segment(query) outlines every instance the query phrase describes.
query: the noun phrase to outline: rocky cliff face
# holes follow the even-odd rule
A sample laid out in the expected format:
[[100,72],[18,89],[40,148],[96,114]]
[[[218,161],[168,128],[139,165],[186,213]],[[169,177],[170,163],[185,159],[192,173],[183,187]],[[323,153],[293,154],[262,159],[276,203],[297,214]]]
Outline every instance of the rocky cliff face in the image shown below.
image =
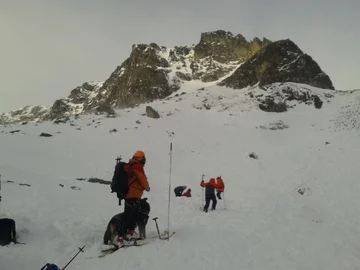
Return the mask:
[[214,82],[220,85],[237,89],[258,84],[262,87],[277,82],[296,82],[329,89],[334,89],[330,79],[310,56],[305,54],[290,40],[283,40],[272,42],[266,39],[261,40],[257,37],[248,42],[241,34],[236,35],[222,30],[202,33],[198,44],[191,46],[176,46],[172,48],[167,48],[154,43],[133,45],[130,56],[119,66],[115,70],[105,82],[87,82],[80,86],[73,89],[67,98],[56,100],[51,107],[38,106],[34,107],[27,107],[0,116],[0,124],[27,121],[33,121],[52,120],[82,113],[101,113],[114,114],[114,108],[123,108],[164,98],[181,88],[182,84],[195,80],[204,83]]
[[123,107],[129,107],[156,99],[164,98],[173,92],[179,89],[179,85],[174,81],[170,81],[168,75],[171,71],[169,62],[164,58],[160,56],[163,51],[160,47],[153,43],[149,45],[142,44],[138,45],[134,45],[130,57],[119,66],[104,83],[102,87],[93,101],[85,110],[92,110],[98,106]]
[[267,85],[277,82],[293,82],[306,84],[320,88],[329,89],[335,89],[328,75],[324,73],[316,62],[308,55],[303,53],[295,43],[288,39],[270,43],[266,46],[265,46],[256,54],[243,63],[231,76],[230,76],[218,84],[236,89],[239,89],[254,85],[258,83],[261,87]]
[[52,120],[65,117],[72,115],[81,113],[92,103],[98,92],[101,88],[104,82],[87,82],[82,85],[77,87],[71,91],[70,95],[67,98],[56,100],[51,108],[49,112],[44,118],[44,120]]
[[247,41],[243,36],[239,34],[235,36],[231,32],[227,32],[219,29],[218,31],[202,33],[200,41],[194,48],[194,55],[192,65],[191,67],[194,79],[199,79],[204,82],[208,82],[217,80],[233,71],[239,64],[245,61],[255,54],[264,46],[271,42],[264,38],[262,42],[258,37],[251,41]]

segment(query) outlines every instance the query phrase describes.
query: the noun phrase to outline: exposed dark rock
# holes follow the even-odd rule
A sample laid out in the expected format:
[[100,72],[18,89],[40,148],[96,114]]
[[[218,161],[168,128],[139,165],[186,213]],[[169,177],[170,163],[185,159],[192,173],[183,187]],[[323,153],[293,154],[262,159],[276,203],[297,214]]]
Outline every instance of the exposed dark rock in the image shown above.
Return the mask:
[[297,45],[290,40],[286,39],[270,43],[262,48],[259,52],[254,55],[244,63],[230,76],[218,84],[237,89],[244,88],[248,86],[252,86],[258,83],[260,87],[276,82],[293,82],[306,84],[325,89],[335,89],[329,77],[323,72],[319,66],[309,55],[305,54],[299,49]]
[[49,113],[46,117],[46,120],[53,120],[57,118],[63,118],[69,115],[68,114],[68,113],[71,109],[71,107],[65,99],[59,99],[55,101]]
[[67,123],[70,119],[70,117],[62,117],[64,118],[59,118],[55,119],[53,123],[56,124],[63,123]]
[[157,119],[161,117],[160,116],[159,113],[150,106],[146,106],[146,115],[151,118]]
[[192,79],[192,75],[188,73],[176,72],[177,77],[183,80],[187,81],[191,81]]
[[115,128],[111,130],[110,129],[109,133],[117,132],[117,129]]
[[122,108],[134,106],[134,105],[167,97],[169,95],[180,88],[175,84],[169,84],[167,75],[170,71],[167,60],[159,56],[160,48],[154,44],[150,45],[140,44],[137,45],[133,45],[132,51],[129,58],[124,61],[111,75],[109,79],[105,81],[96,98],[96,102],[87,108],[90,109],[103,104]]
[[54,136],[48,133],[42,133],[41,132],[40,137],[51,137]]
[[26,186],[31,187],[31,185],[29,184],[23,183],[18,184],[21,186]]
[[316,95],[312,95],[312,100],[313,98],[315,108],[317,109],[321,109],[323,104],[323,102],[320,98],[320,97]]
[[249,154],[249,157],[254,159],[258,159],[258,155],[253,152]]
[[267,40],[263,42],[257,39],[249,43],[241,34],[235,36],[231,32],[227,32],[223,30],[216,30],[218,31],[206,32],[201,34],[200,42],[195,46],[194,51],[194,61],[210,56],[216,61],[222,63],[227,63],[231,61],[243,61],[260,49],[263,44],[268,42]]
[[95,110],[95,113],[98,114],[105,114],[116,115],[115,111],[111,107],[111,106],[104,104],[97,106]]
[[[14,123],[24,123],[24,124],[34,120],[39,119],[43,120],[45,116],[49,113],[49,109],[48,107],[40,106],[33,106],[35,107],[28,106],[24,106],[26,107],[13,111],[11,111],[7,114],[0,114],[0,125],[4,125]],[[40,120],[37,121],[40,122]]]
[[266,112],[274,112],[278,113],[287,111],[287,107],[285,102],[275,102],[273,98],[269,97],[268,97],[262,102],[264,103],[259,104],[259,108],[262,110]]
[[203,105],[206,110],[210,110],[211,109],[211,105],[207,104],[208,103],[203,103]]
[[109,181],[97,178],[90,178],[88,181],[88,182],[93,183],[97,183],[101,184],[110,185],[111,183],[111,181]]
[[21,131],[19,130],[14,130],[9,132],[9,133],[13,134]]
[[299,190],[298,188],[298,193],[301,195],[305,195],[305,194],[310,192],[310,188],[300,188]]
[[117,114],[115,113],[107,113],[106,118],[116,118],[117,116]]

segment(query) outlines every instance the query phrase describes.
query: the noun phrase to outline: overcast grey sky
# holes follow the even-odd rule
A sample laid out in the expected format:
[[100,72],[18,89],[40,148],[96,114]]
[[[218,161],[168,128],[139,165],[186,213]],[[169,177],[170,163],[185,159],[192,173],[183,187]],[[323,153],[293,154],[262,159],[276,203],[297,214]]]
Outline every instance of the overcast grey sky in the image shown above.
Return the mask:
[[196,44],[199,40],[201,32],[221,29],[244,35],[248,39],[266,37],[271,40],[290,38],[306,53],[312,56],[330,77],[337,89],[349,89],[360,88],[360,56],[359,52],[360,38],[360,0],[233,0],[96,0],[0,0],[0,113],[25,106],[41,104],[52,105],[55,99],[66,97],[72,89],[86,81],[106,80],[113,70],[127,58],[134,43],[148,43],[152,42],[169,47],[176,45],[187,45]]

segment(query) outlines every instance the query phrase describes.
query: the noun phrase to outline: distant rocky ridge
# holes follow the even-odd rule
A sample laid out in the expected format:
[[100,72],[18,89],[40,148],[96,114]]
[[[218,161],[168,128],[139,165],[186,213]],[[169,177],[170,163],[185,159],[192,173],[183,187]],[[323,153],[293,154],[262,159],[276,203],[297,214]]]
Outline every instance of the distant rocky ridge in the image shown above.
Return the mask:
[[42,106],[28,107],[0,115],[0,124],[34,121],[52,120],[78,114],[93,113],[99,113],[114,114],[114,108],[124,108],[164,98],[176,91],[186,82],[196,80],[206,83],[210,82],[235,89],[239,89],[258,84],[262,87],[275,82],[298,82],[326,89],[334,89],[331,80],[311,57],[305,54],[290,40],[282,40],[273,42],[265,38],[261,41],[258,37],[248,42],[241,34],[236,35],[222,30],[202,33],[198,44],[191,46],[176,46],[172,48],[167,48],[154,43],[133,45],[130,56],[119,66],[115,70],[105,82],[87,82],[80,86],[73,89],[67,98],[56,100],[51,107]]
[[251,57],[246,61],[229,77],[218,84],[237,89],[241,89],[248,86],[252,86],[258,83],[260,87],[262,87],[277,82],[293,82],[307,84],[315,87],[334,90],[334,87],[328,75],[324,73],[316,62],[308,55],[303,53],[295,43],[288,39],[274,42],[264,47],[256,54]]

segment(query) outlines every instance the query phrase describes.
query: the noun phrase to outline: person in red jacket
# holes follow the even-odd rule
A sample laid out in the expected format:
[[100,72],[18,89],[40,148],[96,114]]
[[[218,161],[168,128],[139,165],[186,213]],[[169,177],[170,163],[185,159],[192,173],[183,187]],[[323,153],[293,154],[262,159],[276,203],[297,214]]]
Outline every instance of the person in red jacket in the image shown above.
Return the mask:
[[217,202],[215,194],[215,189],[220,188],[220,186],[216,183],[214,178],[211,178],[209,182],[205,182],[202,180],[200,184],[202,186],[200,187],[205,187],[205,199],[206,203],[203,210],[205,211],[203,212],[208,212],[209,204],[210,206],[210,201],[212,201],[212,210],[215,210]]
[[186,192],[184,192],[181,196],[189,197],[193,197],[191,195],[191,190],[189,187]]
[[216,180],[217,180],[216,182],[219,187],[217,190],[217,191],[216,195],[219,200],[222,200],[221,195],[222,191],[223,193],[224,191],[225,186],[223,181],[220,175]]
[[134,234],[134,230],[136,226],[136,223],[134,219],[137,213],[139,205],[139,202],[143,194],[144,189],[149,193],[150,189],[147,177],[145,173],[144,168],[146,161],[145,153],[142,151],[137,151],[129,161],[128,164],[130,164],[134,175],[133,177],[128,179],[128,183],[129,189],[127,194],[124,199],[125,202],[123,223],[118,233],[118,240],[120,243],[124,243],[125,238],[130,238]]

